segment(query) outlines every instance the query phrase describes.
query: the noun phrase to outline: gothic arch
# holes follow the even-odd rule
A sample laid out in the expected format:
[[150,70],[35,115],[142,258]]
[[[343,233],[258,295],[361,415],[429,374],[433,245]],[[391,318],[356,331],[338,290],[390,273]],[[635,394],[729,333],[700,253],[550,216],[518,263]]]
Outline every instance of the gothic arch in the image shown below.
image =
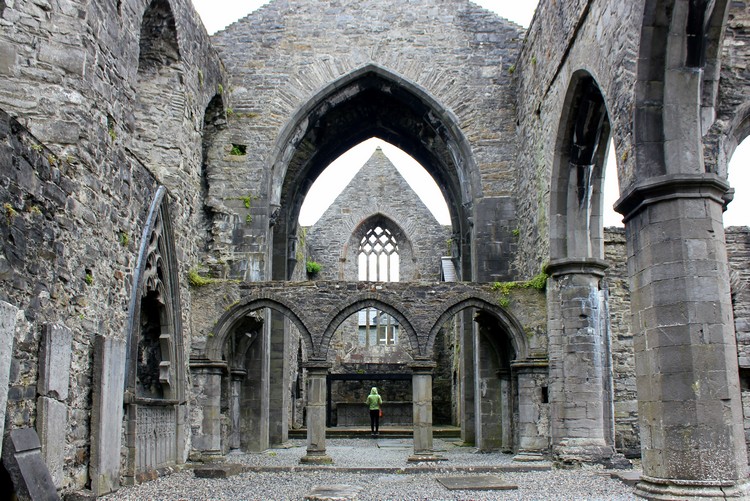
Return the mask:
[[267,308],[281,313],[292,321],[299,330],[305,347],[311,355],[311,359],[316,357],[319,352],[315,347],[310,331],[295,307],[278,298],[264,297],[249,297],[243,299],[236,305],[223,314],[216,323],[213,336],[208,339],[205,350],[206,358],[212,361],[221,361],[224,346],[234,326],[249,313],[260,309]]
[[413,353],[423,355],[424,353],[420,346],[416,331],[412,324],[404,314],[396,307],[374,293],[361,294],[338,307],[336,313],[325,323],[326,327],[321,342],[319,353],[325,358],[333,335],[337,328],[350,316],[365,308],[375,308],[390,315],[398,320],[400,326],[404,329],[408,336]]
[[[649,178],[668,174],[685,173],[699,174],[704,172],[704,165],[701,138],[706,129],[713,123],[718,89],[721,44],[729,6],[728,0],[646,0],[644,7],[635,89],[634,140],[636,153],[636,176],[620,186],[622,193]],[[692,141],[679,140],[678,133],[692,135]],[[694,103],[686,102],[686,96],[695,95]]]
[[[579,70],[572,75],[566,96],[556,141],[554,162],[552,172],[550,195],[550,260],[590,258],[603,259],[603,227],[602,222],[604,165],[606,161],[610,130],[610,126],[606,103],[599,86],[593,77],[584,70]],[[616,166],[609,166],[616,175]]]
[[397,241],[399,246],[399,255],[402,263],[407,259],[414,259],[414,252],[411,240],[400,224],[399,224],[391,218],[381,213],[376,213],[362,220],[352,232],[345,246],[340,257],[354,264],[347,269],[357,269],[358,266],[357,257],[358,250],[360,243],[370,229],[379,226],[389,230]]
[[430,328],[427,344],[422,355],[427,355],[433,352],[436,337],[442,326],[455,315],[468,308],[474,308],[493,316],[505,330],[511,341],[517,360],[525,360],[528,356],[528,349],[527,340],[522,325],[512,314],[498,305],[492,299],[475,296],[463,296],[456,299],[446,305],[443,311]]
[[[166,187],[160,186],[156,193],[148,214],[142,235],[129,309],[126,360],[126,389],[127,419],[130,432],[126,434],[126,446],[129,450],[126,477],[136,477],[149,471],[183,462],[186,432],[180,415],[186,404],[185,389],[186,380],[177,260],[174,246]],[[148,454],[149,447],[157,447],[158,442],[159,454]]]
[[367,65],[333,82],[322,89],[294,114],[281,132],[274,148],[269,190],[271,211],[279,211],[274,233],[273,279],[288,279],[295,263],[287,260],[290,255],[289,248],[296,232],[297,219],[302,201],[313,181],[332,161],[353,146],[372,137],[379,137],[402,149],[421,163],[436,180],[448,202],[454,232],[461,235],[465,246],[462,255],[463,269],[468,276],[470,269],[471,224],[473,200],[481,195],[480,179],[468,142],[459,128],[456,117],[418,85],[375,65]]

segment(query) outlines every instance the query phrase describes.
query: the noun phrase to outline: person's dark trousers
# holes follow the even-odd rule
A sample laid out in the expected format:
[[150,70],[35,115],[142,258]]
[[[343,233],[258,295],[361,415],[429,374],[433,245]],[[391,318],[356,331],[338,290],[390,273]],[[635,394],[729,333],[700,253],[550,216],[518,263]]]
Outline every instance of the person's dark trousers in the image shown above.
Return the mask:
[[374,434],[378,433],[379,429],[379,411],[380,410],[376,409],[374,410],[370,410],[371,432]]

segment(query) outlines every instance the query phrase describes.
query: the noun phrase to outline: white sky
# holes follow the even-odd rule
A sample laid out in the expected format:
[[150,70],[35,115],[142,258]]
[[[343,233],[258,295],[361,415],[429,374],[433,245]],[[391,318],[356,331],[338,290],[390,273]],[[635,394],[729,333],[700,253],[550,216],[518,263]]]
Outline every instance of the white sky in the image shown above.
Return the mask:
[[[329,166],[312,186],[302,206],[299,222],[303,227],[313,224],[340,193],[370,156],[377,145],[381,146],[386,154],[441,224],[450,224],[447,206],[438,187],[426,171],[406,153],[388,143],[375,139],[371,139],[355,147]],[[210,35],[268,3],[267,0],[192,0]],[[744,196],[745,172],[750,161],[750,139],[739,146],[729,164],[729,182],[735,189],[734,200],[724,214],[724,225],[747,225],[750,219],[750,198]],[[537,0],[473,0],[479,5],[523,26],[528,26],[533,16]],[[605,173],[604,226],[622,226],[621,216],[610,209],[619,196],[615,172],[612,167],[616,153],[610,147],[610,156]]]

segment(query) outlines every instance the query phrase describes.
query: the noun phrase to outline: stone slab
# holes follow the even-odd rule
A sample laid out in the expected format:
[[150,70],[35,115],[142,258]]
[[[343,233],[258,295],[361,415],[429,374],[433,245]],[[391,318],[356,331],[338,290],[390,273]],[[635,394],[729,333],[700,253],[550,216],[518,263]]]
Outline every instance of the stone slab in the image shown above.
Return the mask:
[[244,471],[244,467],[239,464],[219,464],[215,465],[211,465],[194,468],[194,474],[196,478],[223,479],[240,474]]
[[614,472],[610,474],[612,479],[617,479],[630,486],[634,486],[640,481],[642,472],[638,470],[631,470],[627,471]]
[[436,478],[437,481],[449,490],[517,490],[518,486],[507,482],[497,475],[474,475],[470,476],[462,476],[440,477]]
[[13,483],[16,497],[18,501],[51,501],[60,499],[47,466],[42,458],[40,442],[35,430],[31,428],[12,429],[5,439],[3,449],[2,462]]
[[304,498],[305,501],[340,501],[355,500],[362,490],[362,487],[344,484],[332,484],[334,485],[321,486],[317,486],[308,494]]
[[114,491],[119,487],[120,467],[120,456],[123,416],[123,405],[125,377],[126,350],[125,341],[97,335],[94,344],[94,359],[91,431],[91,459],[89,469],[91,481],[91,490],[98,496]]
[[42,451],[42,455],[52,477],[54,485],[58,489],[62,488],[65,450],[65,431],[67,427],[67,405],[52,398],[46,397],[39,397],[37,401],[38,411],[37,428]]
[[68,397],[68,391],[71,362],[72,342],[72,332],[65,326],[58,324],[46,324],[41,337],[39,352],[39,377],[37,390],[40,395],[55,398],[64,402]]
[[[6,412],[10,370],[12,359],[15,328],[17,315],[19,310],[8,303],[0,301],[0,439],[4,434],[5,416]],[[0,440],[0,454],[2,454],[2,440]]]

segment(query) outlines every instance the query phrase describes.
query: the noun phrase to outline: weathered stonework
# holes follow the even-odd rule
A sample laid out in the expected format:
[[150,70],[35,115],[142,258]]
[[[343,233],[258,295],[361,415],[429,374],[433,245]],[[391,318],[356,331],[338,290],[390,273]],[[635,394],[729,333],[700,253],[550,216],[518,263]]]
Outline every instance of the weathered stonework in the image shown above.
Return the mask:
[[[105,461],[90,450],[115,441],[91,416],[105,407],[125,404],[128,415],[120,421],[126,451],[121,474],[129,483],[152,477],[160,466],[237,449],[260,450],[282,440],[307,409],[308,462],[324,462],[328,359],[348,343],[335,330],[361,307],[376,307],[397,318],[410,348],[415,456],[430,456],[437,388],[451,387],[450,412],[440,411],[480,448],[514,450],[519,458],[604,460],[616,451],[642,456],[644,473],[637,494],[655,498],[747,495],[746,477],[747,387],[746,235],[723,231],[720,211],[729,198],[725,162],[750,129],[747,74],[748,2],[689,2],[681,0],[543,0],[528,31],[466,1],[275,0],[210,39],[188,0],[130,0],[106,2],[0,2],[0,301],[10,305],[0,318],[6,338],[0,372],[8,376],[4,431],[36,428],[55,449],[54,478],[64,492],[83,489]],[[331,213],[323,225],[349,224],[340,239],[321,232],[323,244],[300,245],[299,208],[311,182],[341,152],[375,135],[413,154],[443,189],[451,216],[450,230],[411,221],[424,207],[405,209],[411,195],[400,189],[389,217],[401,226],[412,256],[400,283],[361,283],[352,279],[348,249],[358,214]],[[103,404],[104,377],[93,377],[93,332],[126,344],[127,389],[120,403]],[[42,339],[43,325],[61,325],[70,331],[70,384],[56,388]],[[620,180],[624,232],[602,233],[601,184],[605,169]],[[166,419],[175,425],[158,438],[170,452],[150,463],[149,449],[136,445]],[[449,240],[459,282],[439,282],[438,258]],[[307,280],[301,265],[309,257],[327,263],[319,281]],[[385,211],[379,201],[345,199],[366,217]],[[544,292],[522,286],[544,268],[552,274]],[[604,167],[610,137],[618,164]],[[146,371],[133,370],[140,353]]]

